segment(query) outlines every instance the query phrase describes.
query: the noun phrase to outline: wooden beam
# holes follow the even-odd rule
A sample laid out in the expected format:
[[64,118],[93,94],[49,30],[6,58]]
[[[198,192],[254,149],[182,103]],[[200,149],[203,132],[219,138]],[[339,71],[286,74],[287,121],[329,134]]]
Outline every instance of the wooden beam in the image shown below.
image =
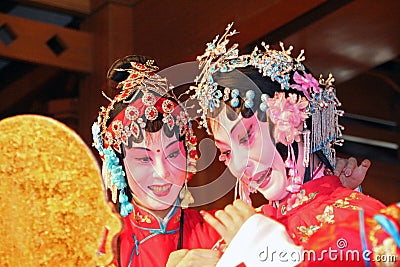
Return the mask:
[[396,113],[396,107],[400,105],[399,100],[399,93],[393,88],[392,83],[390,83],[378,76],[367,74],[358,75],[352,79],[340,84],[337,84],[337,95],[342,104],[342,108],[345,112],[384,120],[394,122],[400,117],[398,113]]
[[386,142],[396,144],[398,144],[400,148],[400,135],[398,131],[393,131],[380,128],[362,125],[358,124],[350,123],[342,123],[342,125],[346,128],[343,132],[343,134],[351,136],[359,137],[373,140]]
[[372,70],[365,73],[366,75],[370,75],[382,80],[398,93],[400,94],[400,85],[397,83],[387,75],[378,71],[377,71]]
[[[39,64],[58,67],[69,70],[85,73],[90,73],[92,70],[92,35],[88,33],[29,20],[3,14],[0,14],[0,26],[12,32],[14,40],[8,43],[0,42],[0,56],[13,59]],[[65,50],[60,53],[53,52],[48,43],[52,38],[57,40],[55,45],[59,45]]]
[[91,9],[92,11],[101,9],[103,7],[109,5],[107,4],[114,5],[131,7],[136,4],[142,0],[91,0]]
[[40,8],[44,8],[54,10],[56,10],[60,12],[65,13],[80,15],[80,16],[89,15],[91,12],[90,0],[17,0],[17,2],[27,5],[36,6]]
[[10,109],[17,103],[27,97],[32,93],[38,90],[50,79],[55,77],[60,71],[54,68],[48,67],[37,67],[32,71],[0,91],[0,99],[2,99],[2,104],[0,107],[0,114]]

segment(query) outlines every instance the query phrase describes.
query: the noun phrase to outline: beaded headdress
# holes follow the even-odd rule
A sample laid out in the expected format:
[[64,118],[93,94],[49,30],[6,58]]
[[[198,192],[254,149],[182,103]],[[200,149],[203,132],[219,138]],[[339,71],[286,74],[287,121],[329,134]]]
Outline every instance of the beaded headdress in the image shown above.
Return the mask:
[[[154,72],[158,70],[158,67],[153,65],[154,61],[148,60],[145,65],[138,62],[129,62],[131,67],[122,69],[115,68],[115,71],[127,72],[130,76],[118,83],[117,88],[121,91],[113,99],[109,99],[110,103],[107,107],[101,107],[97,121],[92,125],[93,145],[98,151],[103,161],[103,176],[106,188],[110,189],[112,193],[112,201],[116,204],[117,196],[117,192],[119,191],[120,212],[122,216],[126,216],[132,211],[133,207],[125,193],[125,189],[127,186],[125,173],[119,160],[115,152],[121,154],[124,146],[128,146],[131,139],[137,139],[142,136],[148,121],[153,121],[160,118],[165,126],[171,133],[175,128],[179,128],[179,136],[184,137],[185,143],[187,150],[187,172],[191,174],[196,173],[197,149],[196,151],[197,140],[194,134],[185,108],[180,103],[170,90],[172,88],[166,79],[161,77]],[[128,105],[109,123],[110,115],[113,111],[117,103],[123,103]]]
[[[201,71],[195,80],[196,85],[190,87],[194,92],[193,98],[198,100],[200,107],[199,112],[201,119],[200,124],[209,131],[207,123],[207,113],[219,107],[221,101],[227,102],[233,107],[238,107],[240,103],[239,95],[242,100],[242,104],[247,108],[252,108],[255,102],[259,104],[260,111],[265,112],[275,127],[274,134],[275,140],[289,146],[295,141],[300,141],[300,136],[303,135],[304,143],[309,143],[310,150],[306,151],[304,165],[308,166],[309,154],[321,150],[333,168],[335,164],[335,155],[334,144],[341,145],[343,141],[341,131],[343,127],[338,124],[338,116],[343,116],[343,111],[337,109],[341,104],[336,97],[336,91],[333,84],[334,78],[330,73],[326,80],[321,75],[317,81],[306,69],[302,63],[305,59],[303,49],[297,58],[291,56],[292,47],[285,49],[283,43],[280,43],[281,50],[273,50],[263,42],[264,52],[257,47],[249,54],[239,55],[237,43],[228,48],[229,37],[237,34],[236,30],[231,30],[233,23],[227,26],[225,33],[221,37],[217,36],[212,42],[208,43],[205,53],[197,58]],[[259,101],[255,101],[255,94],[253,90],[246,91],[245,95],[240,96],[238,89],[232,88],[218,89],[218,85],[213,76],[219,72],[225,73],[249,66],[256,68],[262,76],[266,76],[280,84],[281,92],[275,92],[275,96],[272,98],[266,94],[262,94]],[[305,119],[311,116],[312,126],[312,133],[306,128]],[[305,98],[294,92],[303,92]],[[289,96],[284,96],[290,89]],[[284,111],[290,111],[291,115],[287,116],[288,112]]]

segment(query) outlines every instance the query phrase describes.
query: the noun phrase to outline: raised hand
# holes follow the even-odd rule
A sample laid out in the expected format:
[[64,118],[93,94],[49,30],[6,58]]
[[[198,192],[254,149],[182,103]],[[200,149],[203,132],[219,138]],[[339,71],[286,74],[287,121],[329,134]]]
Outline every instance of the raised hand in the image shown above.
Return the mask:
[[208,213],[204,211],[201,212],[205,221],[209,223],[222,237],[228,244],[231,241],[245,221],[254,214],[256,213],[254,209],[243,201],[238,199],[231,204],[227,205],[224,210],[219,210],[215,212],[215,217]]
[[337,158],[336,163],[336,167],[334,171],[334,175],[338,175],[344,187],[351,188],[349,189],[354,189],[360,185],[363,181],[370,166],[371,166],[371,162],[367,159],[363,160],[359,166],[357,160],[353,157],[347,159]]

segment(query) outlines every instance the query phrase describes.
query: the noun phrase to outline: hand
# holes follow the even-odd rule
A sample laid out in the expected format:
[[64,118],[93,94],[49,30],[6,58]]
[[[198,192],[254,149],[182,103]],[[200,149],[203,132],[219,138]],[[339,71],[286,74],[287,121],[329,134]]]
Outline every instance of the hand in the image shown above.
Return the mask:
[[215,212],[215,217],[208,213],[203,211],[201,212],[205,221],[211,225],[221,236],[225,241],[225,242],[230,243],[233,238],[247,219],[256,213],[254,209],[241,200],[236,200],[231,204],[226,206],[224,210],[219,210]]
[[357,188],[363,181],[370,166],[371,166],[371,162],[367,159],[363,160],[359,166],[358,165],[357,160],[353,157],[347,159],[337,158],[336,163],[336,167],[334,171],[335,175],[339,176],[343,186],[348,188],[353,189]]
[[194,249],[190,250],[186,249],[181,249],[170,253],[170,255],[166,267],[212,267],[216,265],[219,260],[220,256],[220,252],[216,250],[204,249]]

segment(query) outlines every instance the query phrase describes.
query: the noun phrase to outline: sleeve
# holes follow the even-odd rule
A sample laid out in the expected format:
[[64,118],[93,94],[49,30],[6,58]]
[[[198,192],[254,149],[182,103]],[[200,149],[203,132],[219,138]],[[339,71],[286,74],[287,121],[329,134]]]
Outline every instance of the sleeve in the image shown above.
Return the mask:
[[[184,209],[185,214],[184,237],[183,248],[191,249],[198,248],[204,248],[211,249],[218,241],[221,237],[215,229],[205,221],[198,211],[191,209]],[[210,211],[211,215],[216,211]]]
[[349,217],[344,221],[327,225],[310,238],[304,246],[304,258],[307,263],[306,267],[317,266],[333,266],[337,264],[347,264],[353,266],[398,266],[400,255],[400,225],[399,227],[400,204],[398,203],[379,210],[373,215],[365,213],[362,208]]
[[284,226],[278,222],[260,214],[255,214],[244,223],[234,238],[228,246],[217,265],[217,267],[228,266],[235,266],[243,262],[247,266],[257,267],[258,266],[274,266],[281,267],[296,266],[301,262],[302,246],[296,246],[288,235]]

